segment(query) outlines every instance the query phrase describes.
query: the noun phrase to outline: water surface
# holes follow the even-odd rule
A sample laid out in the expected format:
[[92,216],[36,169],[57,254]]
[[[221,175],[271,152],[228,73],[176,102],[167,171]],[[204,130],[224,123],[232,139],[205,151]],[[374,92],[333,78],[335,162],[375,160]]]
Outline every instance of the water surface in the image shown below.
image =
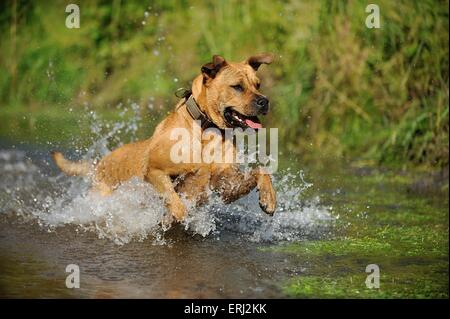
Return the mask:
[[[192,209],[188,221],[167,231],[162,230],[158,224],[165,211],[159,198],[149,186],[133,179],[108,200],[89,193],[89,183],[81,178],[71,178],[61,175],[49,160],[49,148],[30,144],[18,144],[2,141],[0,154],[0,297],[201,298],[347,297],[401,298],[406,297],[448,297],[448,193],[435,188],[427,189],[418,187],[417,180],[424,175],[360,166],[325,162],[299,168],[300,164],[290,161],[290,169],[279,171],[275,177],[280,206],[275,217],[267,216],[259,209],[255,192],[231,205],[223,205],[216,199],[200,210]],[[367,264],[377,264],[381,269],[381,289],[368,290],[365,285]],[[78,264],[81,271],[81,289],[68,289],[65,285],[67,264]]]

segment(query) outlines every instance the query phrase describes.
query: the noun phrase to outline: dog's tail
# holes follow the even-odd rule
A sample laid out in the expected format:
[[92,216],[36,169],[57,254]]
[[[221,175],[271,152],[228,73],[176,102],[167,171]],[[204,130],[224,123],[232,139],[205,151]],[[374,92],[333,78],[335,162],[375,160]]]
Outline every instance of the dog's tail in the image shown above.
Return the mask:
[[65,159],[62,153],[58,152],[50,152],[56,164],[61,170],[63,172],[68,175],[73,176],[87,176],[91,172],[93,167],[92,164],[87,161],[80,161],[76,162]]

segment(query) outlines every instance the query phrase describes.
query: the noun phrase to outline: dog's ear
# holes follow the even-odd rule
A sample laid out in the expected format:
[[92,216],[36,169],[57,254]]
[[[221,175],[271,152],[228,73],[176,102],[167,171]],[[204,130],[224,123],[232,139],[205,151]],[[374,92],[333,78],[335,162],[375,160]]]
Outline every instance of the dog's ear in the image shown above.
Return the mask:
[[218,55],[214,55],[211,63],[208,63],[202,66],[201,71],[203,75],[205,83],[207,79],[213,79],[220,70],[222,68],[227,65],[226,61],[222,56]]
[[272,54],[268,53],[263,53],[261,54],[256,55],[249,57],[246,61],[246,63],[250,65],[255,71],[257,71],[261,64],[270,64],[273,62],[274,58],[274,57]]

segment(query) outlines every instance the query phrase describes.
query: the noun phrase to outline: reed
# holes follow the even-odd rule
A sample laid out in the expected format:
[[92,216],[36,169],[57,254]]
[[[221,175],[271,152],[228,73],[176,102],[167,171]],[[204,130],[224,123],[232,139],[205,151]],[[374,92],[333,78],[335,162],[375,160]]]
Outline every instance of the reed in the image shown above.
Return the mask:
[[[65,29],[65,1],[43,2],[3,1],[0,5],[0,119],[4,122],[4,114],[11,114],[11,109],[34,113],[51,110],[64,113],[69,107],[81,110],[86,103],[103,112],[115,112],[115,104],[131,99],[136,102],[157,121],[174,103],[173,90],[186,85],[199,71],[199,66],[208,61],[212,54],[221,54],[230,59],[242,59],[255,52],[270,51],[278,55],[277,63],[262,69],[263,89],[271,98],[273,111],[266,121],[266,125],[280,128],[280,136],[287,150],[304,154],[322,154],[372,160],[376,162],[436,166],[448,166],[448,118],[449,96],[448,55],[448,1],[378,1],[381,13],[381,29],[366,29],[365,1],[211,1],[154,1],[148,6],[139,1],[98,1],[79,1],[81,13],[81,29]],[[0,134],[7,134],[5,127]]]

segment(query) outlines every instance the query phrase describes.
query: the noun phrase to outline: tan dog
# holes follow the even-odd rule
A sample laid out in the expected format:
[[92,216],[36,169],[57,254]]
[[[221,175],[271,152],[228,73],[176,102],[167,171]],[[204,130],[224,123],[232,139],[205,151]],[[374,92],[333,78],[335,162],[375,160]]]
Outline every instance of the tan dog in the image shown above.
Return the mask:
[[[109,194],[124,181],[136,176],[152,184],[162,196],[171,215],[180,221],[186,216],[187,209],[180,197],[180,193],[201,205],[207,198],[208,190],[218,192],[227,204],[247,194],[254,188],[258,189],[260,206],[266,213],[273,214],[276,206],[276,196],[272,184],[270,175],[264,174],[258,167],[245,174],[240,172],[237,165],[232,163],[175,163],[171,160],[170,151],[175,142],[169,137],[173,128],[186,128],[190,133],[196,124],[194,118],[202,121],[202,130],[210,126],[222,129],[235,127],[248,128],[257,128],[261,126],[256,116],[268,112],[269,100],[259,92],[260,82],[255,72],[261,64],[270,64],[274,58],[269,54],[259,54],[241,62],[227,62],[222,56],[214,56],[212,61],[201,68],[202,74],[195,78],[192,85],[192,94],[179,102],[175,110],[157,126],[152,137],[146,140],[128,144],[118,148],[103,158],[95,167],[86,162],[72,162],[65,159],[61,153],[53,153],[53,158],[60,169],[68,175],[93,175],[93,188],[105,195]],[[174,186],[174,177],[178,183]],[[225,144],[222,137],[220,143]],[[200,139],[198,143],[206,143]]]

